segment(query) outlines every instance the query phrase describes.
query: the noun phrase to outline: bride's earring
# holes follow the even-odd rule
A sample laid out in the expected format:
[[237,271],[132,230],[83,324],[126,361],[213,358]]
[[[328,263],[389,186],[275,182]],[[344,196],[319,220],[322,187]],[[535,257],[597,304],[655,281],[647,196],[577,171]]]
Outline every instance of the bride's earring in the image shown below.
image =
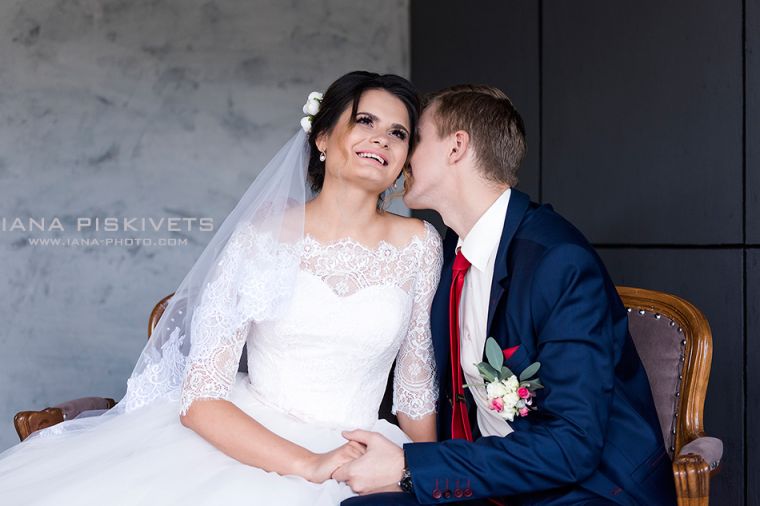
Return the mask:
[[326,154],[323,150],[322,152],[321,150],[319,158],[320,162],[324,162],[326,159]]

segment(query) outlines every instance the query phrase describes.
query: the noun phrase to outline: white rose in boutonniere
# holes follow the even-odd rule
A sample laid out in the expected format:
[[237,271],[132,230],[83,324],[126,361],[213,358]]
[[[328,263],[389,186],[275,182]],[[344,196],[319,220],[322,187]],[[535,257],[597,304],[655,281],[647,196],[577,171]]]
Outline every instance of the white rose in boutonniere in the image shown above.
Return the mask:
[[507,394],[507,389],[501,380],[497,382],[493,382],[486,385],[487,396],[490,398],[501,397]]
[[504,403],[508,406],[515,406],[520,399],[516,392],[515,394],[511,392],[503,396]]

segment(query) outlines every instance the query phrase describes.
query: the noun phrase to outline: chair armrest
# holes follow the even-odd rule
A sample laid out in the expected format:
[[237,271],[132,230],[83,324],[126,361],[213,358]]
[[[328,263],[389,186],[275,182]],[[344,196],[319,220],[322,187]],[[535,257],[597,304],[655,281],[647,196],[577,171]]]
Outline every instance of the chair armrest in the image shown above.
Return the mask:
[[707,506],[709,502],[710,478],[712,473],[718,469],[723,451],[723,445],[721,440],[710,437],[699,437],[683,446],[673,462],[673,470],[679,506]]
[[64,420],[70,420],[75,418],[85,411],[100,410],[106,410],[111,408],[116,404],[114,400],[109,398],[93,397],[85,397],[63,402],[53,407],[61,410]]
[[723,453],[723,444],[721,440],[713,437],[704,436],[695,439],[682,447],[679,454],[679,457],[691,454],[699,455],[708,465],[711,471],[719,468]]
[[17,432],[20,441],[23,441],[35,431],[55,425],[63,421],[63,415],[61,410],[57,408],[46,408],[39,411],[22,411],[17,413],[14,417],[14,426]]
[[63,421],[75,418],[83,412],[94,410],[103,410],[112,408],[116,403],[113,399],[96,397],[87,397],[69,401],[38,411],[24,411],[17,413],[14,417],[14,426],[21,441],[25,440],[29,435],[36,431],[50,427]]

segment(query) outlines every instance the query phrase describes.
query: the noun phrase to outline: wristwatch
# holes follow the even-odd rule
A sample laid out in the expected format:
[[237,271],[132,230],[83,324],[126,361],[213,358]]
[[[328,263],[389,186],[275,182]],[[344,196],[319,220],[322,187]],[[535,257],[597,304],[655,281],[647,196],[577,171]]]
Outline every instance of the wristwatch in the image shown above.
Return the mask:
[[398,485],[403,492],[411,494],[413,493],[413,485],[411,473],[408,468],[404,467],[400,481],[399,480]]

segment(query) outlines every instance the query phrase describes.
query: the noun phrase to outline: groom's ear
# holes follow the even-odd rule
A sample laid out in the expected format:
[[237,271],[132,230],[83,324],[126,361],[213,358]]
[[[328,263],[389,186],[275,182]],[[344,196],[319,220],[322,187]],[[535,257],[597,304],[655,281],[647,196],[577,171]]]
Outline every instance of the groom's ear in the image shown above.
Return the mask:
[[449,161],[453,164],[457,163],[464,159],[469,149],[469,135],[466,131],[460,130],[453,133],[450,138],[451,139],[449,155]]

